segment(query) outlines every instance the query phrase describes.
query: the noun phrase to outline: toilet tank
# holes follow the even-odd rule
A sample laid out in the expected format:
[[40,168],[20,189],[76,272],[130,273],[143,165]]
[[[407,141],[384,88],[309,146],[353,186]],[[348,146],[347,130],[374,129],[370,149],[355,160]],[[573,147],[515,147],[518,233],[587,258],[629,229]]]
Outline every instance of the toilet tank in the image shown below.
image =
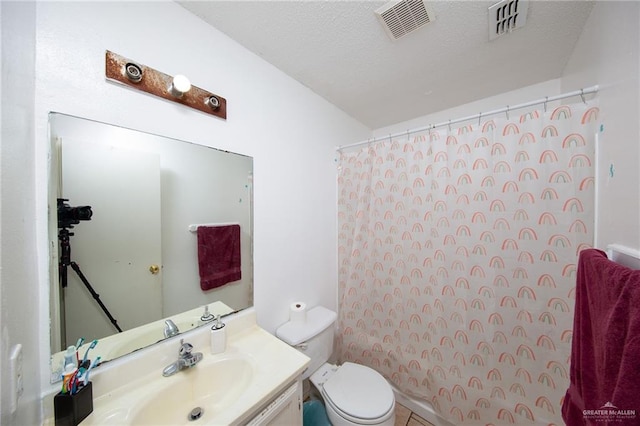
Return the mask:
[[307,378],[322,365],[328,361],[333,352],[334,329],[333,325],[337,317],[336,313],[320,305],[309,310],[304,321],[290,321],[280,326],[276,331],[276,336],[282,340],[308,356],[311,360],[309,366],[303,373],[303,379]]

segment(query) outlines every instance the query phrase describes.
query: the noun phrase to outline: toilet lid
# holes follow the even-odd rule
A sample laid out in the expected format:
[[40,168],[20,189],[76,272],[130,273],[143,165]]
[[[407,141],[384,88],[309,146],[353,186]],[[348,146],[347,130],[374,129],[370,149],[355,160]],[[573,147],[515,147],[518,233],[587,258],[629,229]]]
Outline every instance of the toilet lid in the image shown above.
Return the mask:
[[346,362],[324,383],[323,388],[325,396],[330,399],[331,403],[341,411],[350,416],[361,419],[376,419],[382,417],[390,411],[394,403],[394,397],[390,386],[381,374],[370,368],[357,364]]

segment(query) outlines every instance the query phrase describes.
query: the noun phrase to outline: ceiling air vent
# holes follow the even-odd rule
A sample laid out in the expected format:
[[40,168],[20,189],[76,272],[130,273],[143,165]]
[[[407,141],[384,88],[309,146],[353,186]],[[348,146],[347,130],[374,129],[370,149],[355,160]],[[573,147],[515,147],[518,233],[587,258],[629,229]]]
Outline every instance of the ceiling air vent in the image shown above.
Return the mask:
[[390,38],[396,40],[412,32],[434,20],[433,14],[427,7],[423,0],[402,0],[400,1],[391,1],[375,11],[375,12]]
[[525,25],[526,21],[528,5],[528,0],[503,0],[489,7],[489,39],[492,40],[510,32]]

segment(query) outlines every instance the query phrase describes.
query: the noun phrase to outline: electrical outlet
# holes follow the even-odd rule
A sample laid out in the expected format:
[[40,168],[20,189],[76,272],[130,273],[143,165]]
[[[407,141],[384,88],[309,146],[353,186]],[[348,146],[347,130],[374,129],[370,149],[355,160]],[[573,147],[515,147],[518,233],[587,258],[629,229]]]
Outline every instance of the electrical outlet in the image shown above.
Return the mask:
[[18,344],[11,349],[10,360],[11,400],[11,413],[13,413],[17,410],[18,402],[24,391],[23,374],[23,360],[22,345]]

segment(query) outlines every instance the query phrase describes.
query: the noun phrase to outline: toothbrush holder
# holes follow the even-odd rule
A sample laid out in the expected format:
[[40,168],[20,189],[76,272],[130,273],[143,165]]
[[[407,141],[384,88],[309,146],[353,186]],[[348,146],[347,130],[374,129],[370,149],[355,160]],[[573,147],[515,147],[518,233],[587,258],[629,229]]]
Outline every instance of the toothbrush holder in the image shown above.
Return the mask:
[[67,393],[57,393],[54,397],[55,426],[76,426],[90,414],[93,412],[92,382],[88,382],[88,384],[80,389],[77,393],[73,394]]

